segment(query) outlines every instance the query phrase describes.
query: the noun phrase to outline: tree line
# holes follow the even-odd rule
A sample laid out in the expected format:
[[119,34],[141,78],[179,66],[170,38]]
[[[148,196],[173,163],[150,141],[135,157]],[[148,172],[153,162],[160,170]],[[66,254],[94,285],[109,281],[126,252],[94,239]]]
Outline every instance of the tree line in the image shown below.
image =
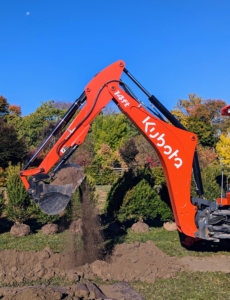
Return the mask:
[[[70,158],[71,162],[77,163],[83,167],[87,175],[94,184],[108,184],[113,185],[107,201],[107,211],[115,215],[122,220],[133,217],[138,218],[144,218],[151,217],[150,200],[158,198],[170,206],[165,186],[165,181],[158,157],[152,147],[123,114],[109,109],[104,109],[93,122],[85,141]],[[226,102],[222,100],[204,99],[194,94],[189,94],[187,100],[179,99],[174,108],[171,112],[188,130],[197,134],[199,139],[198,152],[203,177],[205,178],[204,185],[208,190],[206,196],[212,199],[218,196],[219,190],[217,177],[223,167],[226,171],[226,175],[229,170],[230,162],[230,119],[220,115],[220,109],[225,106]],[[20,106],[9,104],[5,96],[0,96],[0,184],[3,188],[7,183],[7,168],[18,165],[22,166],[35,151],[38,146],[49,134],[70,105],[70,103],[49,101],[42,103],[34,112],[27,116],[22,116]],[[128,192],[119,205],[114,207],[115,196],[123,185],[130,186]],[[114,172],[114,168],[121,168],[127,171],[121,179],[118,173]],[[163,209],[164,213],[156,212],[156,207],[152,216],[158,214],[166,215],[165,219],[169,218],[170,213]],[[49,148],[47,148],[39,155],[37,163],[45,156]],[[132,178],[132,182],[137,184],[123,182],[126,177]],[[147,200],[145,204],[141,204],[144,196]],[[136,198],[136,206],[131,202]],[[55,137],[50,146],[55,143]],[[140,199],[140,193],[145,190]]]

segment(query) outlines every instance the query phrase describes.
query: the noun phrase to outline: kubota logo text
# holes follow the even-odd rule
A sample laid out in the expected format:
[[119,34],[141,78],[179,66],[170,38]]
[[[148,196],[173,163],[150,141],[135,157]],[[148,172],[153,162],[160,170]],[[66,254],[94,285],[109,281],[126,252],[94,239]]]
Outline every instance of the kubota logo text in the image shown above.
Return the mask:
[[149,116],[141,122],[144,124],[145,124],[145,131],[146,133],[150,132],[149,137],[158,141],[156,144],[156,145],[161,148],[162,146],[164,150],[163,152],[168,158],[170,161],[173,157],[175,163],[174,164],[174,165],[177,169],[180,168],[183,163],[182,159],[178,157],[178,154],[179,150],[177,150],[173,151],[172,147],[169,145],[167,145],[164,137],[165,135],[164,133],[160,134],[161,133],[157,132],[155,127],[153,126],[157,125],[153,122],[149,122],[147,121],[151,118]]

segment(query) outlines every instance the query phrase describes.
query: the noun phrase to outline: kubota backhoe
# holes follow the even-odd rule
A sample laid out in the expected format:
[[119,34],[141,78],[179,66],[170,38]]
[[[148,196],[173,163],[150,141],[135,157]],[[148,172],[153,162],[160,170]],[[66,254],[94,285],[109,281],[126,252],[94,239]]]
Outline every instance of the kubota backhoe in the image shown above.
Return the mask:
[[[58,214],[64,210],[69,201],[72,194],[81,183],[85,176],[82,170],[77,165],[67,163],[68,159],[79,146],[83,143],[92,121],[112,99],[122,113],[126,115],[150,143],[158,155],[164,170],[174,216],[178,230],[189,237],[217,241],[230,238],[230,193],[223,194],[214,201],[203,199],[203,189],[196,149],[197,137],[194,133],[187,131],[177,119],[152,95],[135,79],[125,67],[125,62],[120,60],[110,65],[95,76],[88,84],[81,95],[72,105],[47,138],[42,144],[20,173],[21,178],[26,188],[33,199],[45,213],[52,215]],[[143,102],[139,101],[125,82],[120,78],[124,72],[140,89],[148,98],[155,109],[146,107]],[[37,168],[29,168],[42,150],[50,141],[53,137],[62,132],[61,136]],[[191,197],[190,192],[191,178],[193,177],[197,192],[197,197]]]

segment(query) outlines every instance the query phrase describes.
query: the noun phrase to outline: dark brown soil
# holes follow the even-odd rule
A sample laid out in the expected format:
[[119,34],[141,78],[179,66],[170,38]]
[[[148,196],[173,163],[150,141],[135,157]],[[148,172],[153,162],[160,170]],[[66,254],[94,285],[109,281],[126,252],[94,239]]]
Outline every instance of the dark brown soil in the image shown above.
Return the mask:
[[[25,285],[29,282],[36,282],[40,280],[50,280],[55,277],[62,277],[76,285],[78,283],[87,280],[93,281],[98,277],[102,279],[105,283],[109,280],[115,280],[121,282],[141,281],[145,282],[154,283],[157,278],[166,278],[175,276],[178,271],[188,270],[199,271],[219,271],[230,272],[230,258],[227,256],[219,256],[200,258],[191,257],[180,259],[169,257],[156,247],[152,241],[144,243],[124,244],[116,246],[113,253],[104,260],[97,260],[91,263],[79,267],[71,266],[70,261],[69,254],[59,254],[55,253],[48,247],[39,252],[29,251],[31,252],[25,252],[5,250],[0,251],[0,282],[8,286],[19,284]],[[17,292],[8,288],[4,288],[4,292],[0,288],[0,299],[13,299],[17,300],[22,299],[79,299],[77,298],[63,298],[70,295],[71,293],[62,292],[56,288],[50,291],[50,287],[38,287],[34,290],[24,288],[22,293]],[[115,297],[118,293],[107,286],[101,286],[102,291],[109,297]],[[74,253],[71,259],[77,258],[78,253]],[[93,299],[86,295],[84,299]]]
[[81,265],[86,263],[90,263],[98,259],[102,258],[104,252],[103,249],[103,243],[104,241],[100,221],[96,207],[93,201],[93,195],[86,181],[81,187],[81,191],[82,213],[82,223],[83,223],[82,227],[83,235],[82,235],[84,246],[84,256],[83,254]]
[[75,232],[72,232],[70,238],[67,242],[66,247],[66,254],[70,260],[64,264],[67,266],[74,267],[81,266],[85,264],[90,263],[94,261],[102,258],[104,254],[103,243],[104,241],[101,228],[100,220],[98,214],[93,197],[95,196],[90,189],[89,185],[86,180],[80,187],[81,208],[82,214],[81,218],[82,222],[82,231],[83,249],[79,251],[75,246],[76,245],[75,240],[78,236]]
[[[25,252],[5,250],[0,251],[0,281],[5,284],[10,284],[28,282],[40,280],[49,280],[56,276],[65,276],[70,281],[78,282],[83,279],[93,279],[98,277],[105,281],[109,280],[128,281],[138,280],[153,283],[156,278],[167,278],[175,275],[179,271],[184,269],[184,265],[175,258],[169,257],[156,247],[152,241],[145,243],[123,244],[116,246],[112,255],[105,260],[97,260],[79,267],[69,264],[69,253],[63,254],[53,253],[49,246],[42,251],[37,252],[31,251]],[[78,259],[78,253],[70,259],[74,258]]]
[[52,185],[63,185],[73,183],[74,189],[73,187],[73,192],[74,192],[76,188],[80,185],[82,181],[85,177],[85,175],[80,166],[74,164],[68,163],[69,164],[65,164],[55,175],[54,180],[51,184]]

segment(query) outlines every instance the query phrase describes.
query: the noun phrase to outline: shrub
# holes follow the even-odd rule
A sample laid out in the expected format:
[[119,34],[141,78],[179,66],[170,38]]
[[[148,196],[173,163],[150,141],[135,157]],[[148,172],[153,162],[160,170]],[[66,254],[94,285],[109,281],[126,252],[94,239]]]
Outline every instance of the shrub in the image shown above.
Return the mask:
[[151,187],[149,183],[146,179],[142,179],[139,183],[126,193],[122,204],[117,214],[117,219],[122,222],[126,220],[131,219],[137,220],[141,218],[142,220],[149,219],[153,219],[159,216],[162,221],[167,221],[172,219],[172,213],[170,209],[165,202],[163,202],[155,189]]
[[35,211],[36,218],[38,222],[44,225],[46,224],[50,224],[55,222],[59,219],[59,215],[48,215],[46,214],[42,211],[41,210],[37,205],[36,207],[36,213]]
[[113,171],[113,169],[114,168],[105,166],[106,167],[101,167],[95,162],[90,166],[88,166],[85,170],[85,172],[87,176],[89,175],[94,182],[98,185],[103,185],[112,184],[118,179],[119,175]]
[[25,221],[33,214],[34,210],[34,206],[19,176],[20,166],[19,164],[16,166],[9,165],[9,166],[6,171],[7,171],[7,180],[6,184],[7,200],[6,210],[7,216],[8,219],[16,223],[22,223]]
[[139,153],[135,144],[135,142],[133,138],[130,139],[125,141],[122,146],[119,150],[119,152],[122,158],[127,165],[127,166],[131,167],[133,163],[135,160],[136,155]]
[[5,187],[6,185],[6,173],[2,167],[0,167],[0,187]]
[[118,179],[119,175],[112,170],[114,169],[107,167],[106,167],[102,169],[97,184],[102,185],[112,184]]
[[[201,171],[201,172],[204,190],[204,194],[205,198],[211,201],[216,199],[216,198],[220,197],[221,193],[221,167],[219,166],[211,165],[206,167]],[[226,175],[224,175],[224,180],[223,184],[224,190],[226,187]]]
[[5,208],[5,201],[4,196],[4,192],[3,190],[0,194],[0,216],[1,216]]
[[[149,218],[152,219],[158,217],[163,221],[170,220],[174,217],[173,216],[170,208],[164,200],[168,199],[167,189],[165,186],[165,180],[163,175],[163,171],[159,168],[154,169],[144,168],[146,169],[129,170],[112,186],[108,195],[107,199],[106,212],[121,221],[132,219],[136,220],[140,218],[145,219]],[[164,189],[165,197],[161,196]]]

